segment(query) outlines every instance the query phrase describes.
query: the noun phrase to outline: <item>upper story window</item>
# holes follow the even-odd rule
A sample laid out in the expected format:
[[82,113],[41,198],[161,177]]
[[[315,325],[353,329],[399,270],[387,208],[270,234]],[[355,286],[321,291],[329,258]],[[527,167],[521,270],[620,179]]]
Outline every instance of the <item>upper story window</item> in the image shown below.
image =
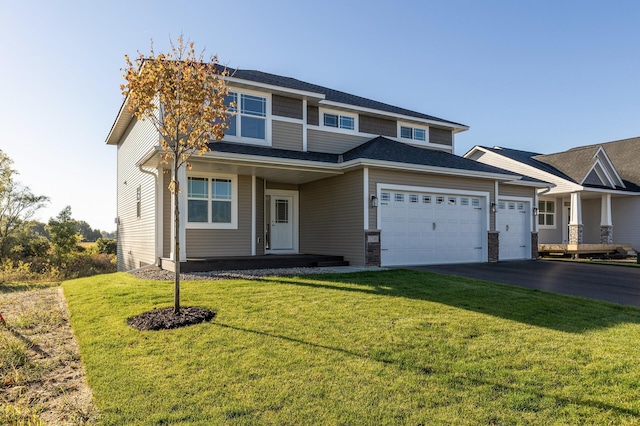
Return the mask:
[[187,203],[187,221],[188,227],[202,228],[202,227],[234,229],[237,225],[237,182],[235,177],[203,177],[189,176],[188,180]]
[[225,99],[225,103],[228,107],[232,103],[236,106],[228,109],[231,112],[236,112],[234,116],[230,118],[229,129],[224,133],[227,135],[245,138],[249,138],[261,140],[266,140],[267,130],[267,122],[266,118],[267,114],[267,99],[263,97],[233,92],[229,92],[229,94]]
[[324,113],[323,116],[323,122],[324,126],[329,127],[338,128],[348,130],[355,130],[355,118],[351,116],[341,115],[336,114]]
[[427,129],[423,128],[409,126],[407,125],[400,125],[399,134],[400,132],[400,138],[422,142],[427,142]]

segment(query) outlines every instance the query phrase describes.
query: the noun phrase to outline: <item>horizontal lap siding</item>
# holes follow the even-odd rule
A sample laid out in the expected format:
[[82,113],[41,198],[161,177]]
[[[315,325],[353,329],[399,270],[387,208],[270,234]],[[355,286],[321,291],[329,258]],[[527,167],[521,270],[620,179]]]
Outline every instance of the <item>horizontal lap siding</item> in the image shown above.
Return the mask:
[[[158,133],[149,121],[138,121],[134,119],[118,145],[117,158],[117,214],[119,219],[118,232],[118,245],[117,266],[119,271],[135,269],[145,264],[155,264],[155,257],[156,181],[153,175],[142,172],[136,164],[152,147],[158,144]],[[141,216],[137,217],[137,187],[141,186]]]
[[251,176],[239,175],[238,180],[238,229],[186,229],[186,250],[187,258],[196,258],[222,256],[246,256],[251,255],[251,190],[252,180]]
[[[489,197],[493,200],[494,188],[494,181],[477,179],[427,174],[422,174],[374,169],[369,168],[369,194],[376,194],[378,183],[413,186],[436,188],[441,188],[464,191],[479,191],[489,193]],[[370,229],[377,229],[377,209],[370,209],[369,219],[370,221]],[[491,229],[494,229],[494,219],[491,218]]]
[[583,243],[588,244],[600,244],[600,226],[601,204],[600,198],[596,199],[581,200],[582,208],[583,232]]
[[355,171],[342,176],[329,178],[305,184],[300,186],[300,252],[311,254],[338,255],[342,256],[353,265],[364,265],[364,234],[363,211],[363,171]]
[[613,237],[614,243],[630,243],[636,250],[640,250],[640,199],[637,197],[612,197],[612,211]]
[[551,201],[555,201],[556,210],[555,219],[556,226],[555,229],[539,229],[539,244],[559,244],[563,243],[563,199],[554,197],[540,197],[539,200]]
[[343,134],[335,132],[329,132],[310,129],[308,131],[308,139],[307,143],[308,151],[338,154],[343,153],[370,140],[370,138],[366,137]]
[[316,106],[307,105],[307,124],[312,125],[319,125],[319,108]]
[[162,183],[163,201],[163,257],[169,258],[171,253],[171,249],[173,242],[171,239],[171,231],[173,224],[173,212],[171,208],[172,202],[172,195],[169,189],[169,185],[171,181],[171,172],[167,169],[163,175],[163,185]]
[[272,147],[278,149],[282,149],[299,151],[303,151],[303,131],[302,124],[292,123],[274,120],[272,122],[272,137]]
[[534,198],[535,194],[535,189],[531,187],[518,186],[512,185],[504,185],[500,184],[498,192],[499,192],[499,196],[504,197],[523,197]]

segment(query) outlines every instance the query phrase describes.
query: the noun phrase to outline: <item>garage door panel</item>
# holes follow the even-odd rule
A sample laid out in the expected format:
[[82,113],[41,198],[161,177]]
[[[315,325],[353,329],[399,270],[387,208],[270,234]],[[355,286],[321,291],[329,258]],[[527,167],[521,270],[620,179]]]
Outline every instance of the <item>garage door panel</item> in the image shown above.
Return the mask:
[[498,204],[498,211],[496,217],[496,228],[499,233],[499,258],[502,260],[530,258],[530,236],[529,232],[530,224],[530,203],[526,202],[509,200],[501,200]]
[[483,257],[486,237],[483,224],[486,220],[485,213],[480,207],[480,197],[440,194],[426,192],[418,192],[383,190],[382,199],[389,201],[381,203],[380,208],[382,240],[382,265],[389,265],[477,262],[484,261]]

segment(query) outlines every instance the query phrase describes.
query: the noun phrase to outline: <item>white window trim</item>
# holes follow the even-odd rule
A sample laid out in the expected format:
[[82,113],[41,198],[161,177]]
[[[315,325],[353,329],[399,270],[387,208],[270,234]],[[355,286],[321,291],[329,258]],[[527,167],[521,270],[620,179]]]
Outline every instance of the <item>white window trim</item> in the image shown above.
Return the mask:
[[[346,134],[359,134],[359,115],[356,113],[344,112],[346,111],[328,109],[320,107],[319,110],[319,123],[318,128],[324,131]],[[339,115],[340,116],[349,117],[354,119],[354,130],[345,129],[338,127],[324,126],[324,114],[338,115],[338,123],[340,119]]]
[[[398,121],[397,124],[397,140],[400,141],[416,145],[430,146],[435,144],[431,144],[429,140],[429,126],[420,125],[415,123],[411,123]],[[403,127],[412,128],[412,136],[414,132],[413,128],[414,129],[419,129],[425,131],[425,139],[424,141],[412,138],[405,138],[401,136],[401,128]]]
[[[553,211],[554,219],[554,225],[544,225],[538,224],[538,229],[557,229],[558,219],[558,203],[557,199],[547,199],[539,198],[537,203],[550,201],[554,203],[554,213]],[[538,208],[538,215],[545,214],[551,214],[546,212],[541,212],[539,209],[539,204],[535,207]],[[540,221],[536,217],[536,222]],[[546,217],[545,220],[546,222]]]
[[[241,95],[243,94],[253,96],[261,97],[266,99],[265,110],[266,108],[265,123],[265,138],[264,140],[234,135],[225,135],[222,141],[229,142],[237,142],[241,143],[265,146],[272,146],[272,95],[273,94],[269,93],[243,89],[245,88],[239,89],[234,87],[230,87],[229,92],[237,93],[236,117],[240,116],[241,102]],[[241,127],[237,121],[236,132],[239,132]]]
[[[185,211],[180,213],[185,217],[185,227],[188,229],[238,229],[238,176],[234,174],[216,174],[197,172],[195,173],[187,173],[187,178],[185,182],[188,182],[188,178],[204,178],[209,179],[209,184],[208,189],[209,193],[208,204],[212,201],[210,197],[211,186],[211,179],[227,179],[231,180],[231,190],[232,194],[231,203],[231,223],[217,223],[209,222],[205,223],[201,222],[188,222],[188,183],[185,189]],[[210,218],[210,203],[208,206],[208,221]]]

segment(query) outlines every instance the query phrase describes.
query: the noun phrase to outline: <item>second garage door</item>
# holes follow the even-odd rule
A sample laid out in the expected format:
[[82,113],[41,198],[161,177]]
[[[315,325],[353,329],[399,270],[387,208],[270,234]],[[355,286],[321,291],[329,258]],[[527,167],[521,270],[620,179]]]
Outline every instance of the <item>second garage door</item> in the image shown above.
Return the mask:
[[486,219],[486,201],[484,197],[477,196],[427,192],[399,191],[382,189],[380,196],[381,262],[383,266],[426,264],[480,262],[485,261],[486,233],[485,227]]
[[530,215],[530,203],[528,202],[513,200],[501,200],[498,204],[498,209],[496,217],[496,228],[499,232],[499,260],[520,259],[526,259],[531,257],[530,242],[530,223],[529,219]]

